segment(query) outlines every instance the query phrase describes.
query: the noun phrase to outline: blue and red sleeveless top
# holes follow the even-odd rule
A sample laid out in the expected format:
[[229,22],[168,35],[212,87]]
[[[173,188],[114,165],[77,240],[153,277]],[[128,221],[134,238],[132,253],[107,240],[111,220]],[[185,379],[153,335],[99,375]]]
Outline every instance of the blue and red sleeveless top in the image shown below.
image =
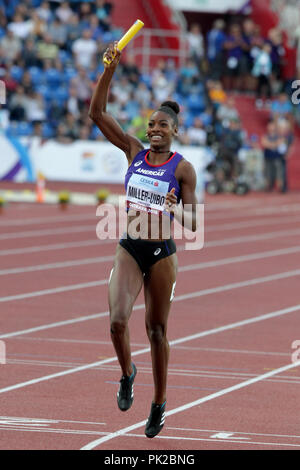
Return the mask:
[[159,165],[152,165],[147,158],[150,152],[150,149],[144,149],[138,153],[129,167],[125,176],[126,206],[127,210],[132,209],[139,211],[143,211],[152,214],[160,215],[163,213],[168,214],[173,220],[173,216],[164,211],[164,206],[166,194],[173,188],[175,188],[175,194],[177,198],[177,203],[181,201],[180,187],[175,175],[175,171],[179,162],[184,158],[176,152],[165,162]]

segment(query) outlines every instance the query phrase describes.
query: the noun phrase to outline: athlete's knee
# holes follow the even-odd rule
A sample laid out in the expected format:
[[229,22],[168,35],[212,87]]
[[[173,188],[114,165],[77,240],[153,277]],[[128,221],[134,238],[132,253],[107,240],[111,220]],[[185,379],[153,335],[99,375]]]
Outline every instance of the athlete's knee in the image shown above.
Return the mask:
[[118,309],[118,310],[111,313],[110,328],[111,334],[115,334],[119,335],[124,333],[127,327],[128,323],[128,317],[124,312],[122,309]]
[[166,326],[163,324],[152,324],[146,323],[146,328],[147,334],[149,339],[152,344],[161,344],[165,342],[166,340]]

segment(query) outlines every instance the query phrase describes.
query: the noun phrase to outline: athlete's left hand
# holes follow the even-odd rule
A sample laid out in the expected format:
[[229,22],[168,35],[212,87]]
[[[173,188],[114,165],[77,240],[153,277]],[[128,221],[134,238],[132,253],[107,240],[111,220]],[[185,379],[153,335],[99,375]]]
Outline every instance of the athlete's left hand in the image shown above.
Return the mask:
[[165,203],[165,210],[168,212],[174,212],[177,204],[177,198],[175,195],[175,188],[172,188],[170,192],[167,193]]

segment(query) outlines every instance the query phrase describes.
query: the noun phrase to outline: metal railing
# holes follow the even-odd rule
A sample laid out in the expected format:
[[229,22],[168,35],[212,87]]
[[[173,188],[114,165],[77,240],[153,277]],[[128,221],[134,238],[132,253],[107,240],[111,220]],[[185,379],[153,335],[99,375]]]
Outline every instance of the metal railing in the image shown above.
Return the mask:
[[[151,69],[151,64],[154,58],[174,59],[178,66],[182,67],[185,63],[189,55],[188,52],[189,51],[188,44],[185,32],[179,31],[156,29],[144,29],[139,33],[138,37],[133,39],[129,44],[127,50],[131,55],[137,59],[137,61],[141,67],[143,73],[148,74]],[[166,47],[167,42],[167,38],[177,39],[178,43],[178,47],[174,48]],[[162,45],[158,47],[153,47],[153,42]]]

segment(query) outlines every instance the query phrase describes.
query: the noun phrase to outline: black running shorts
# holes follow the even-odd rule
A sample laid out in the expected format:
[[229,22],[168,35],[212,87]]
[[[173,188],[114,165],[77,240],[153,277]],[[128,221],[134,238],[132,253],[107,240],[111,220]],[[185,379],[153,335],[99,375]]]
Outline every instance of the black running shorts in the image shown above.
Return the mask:
[[162,241],[151,241],[140,239],[131,239],[127,233],[126,237],[122,238],[119,243],[125,249],[131,254],[136,261],[140,268],[142,273],[146,273],[150,268],[153,265],[158,261],[175,253],[176,251],[176,244],[172,238]]

